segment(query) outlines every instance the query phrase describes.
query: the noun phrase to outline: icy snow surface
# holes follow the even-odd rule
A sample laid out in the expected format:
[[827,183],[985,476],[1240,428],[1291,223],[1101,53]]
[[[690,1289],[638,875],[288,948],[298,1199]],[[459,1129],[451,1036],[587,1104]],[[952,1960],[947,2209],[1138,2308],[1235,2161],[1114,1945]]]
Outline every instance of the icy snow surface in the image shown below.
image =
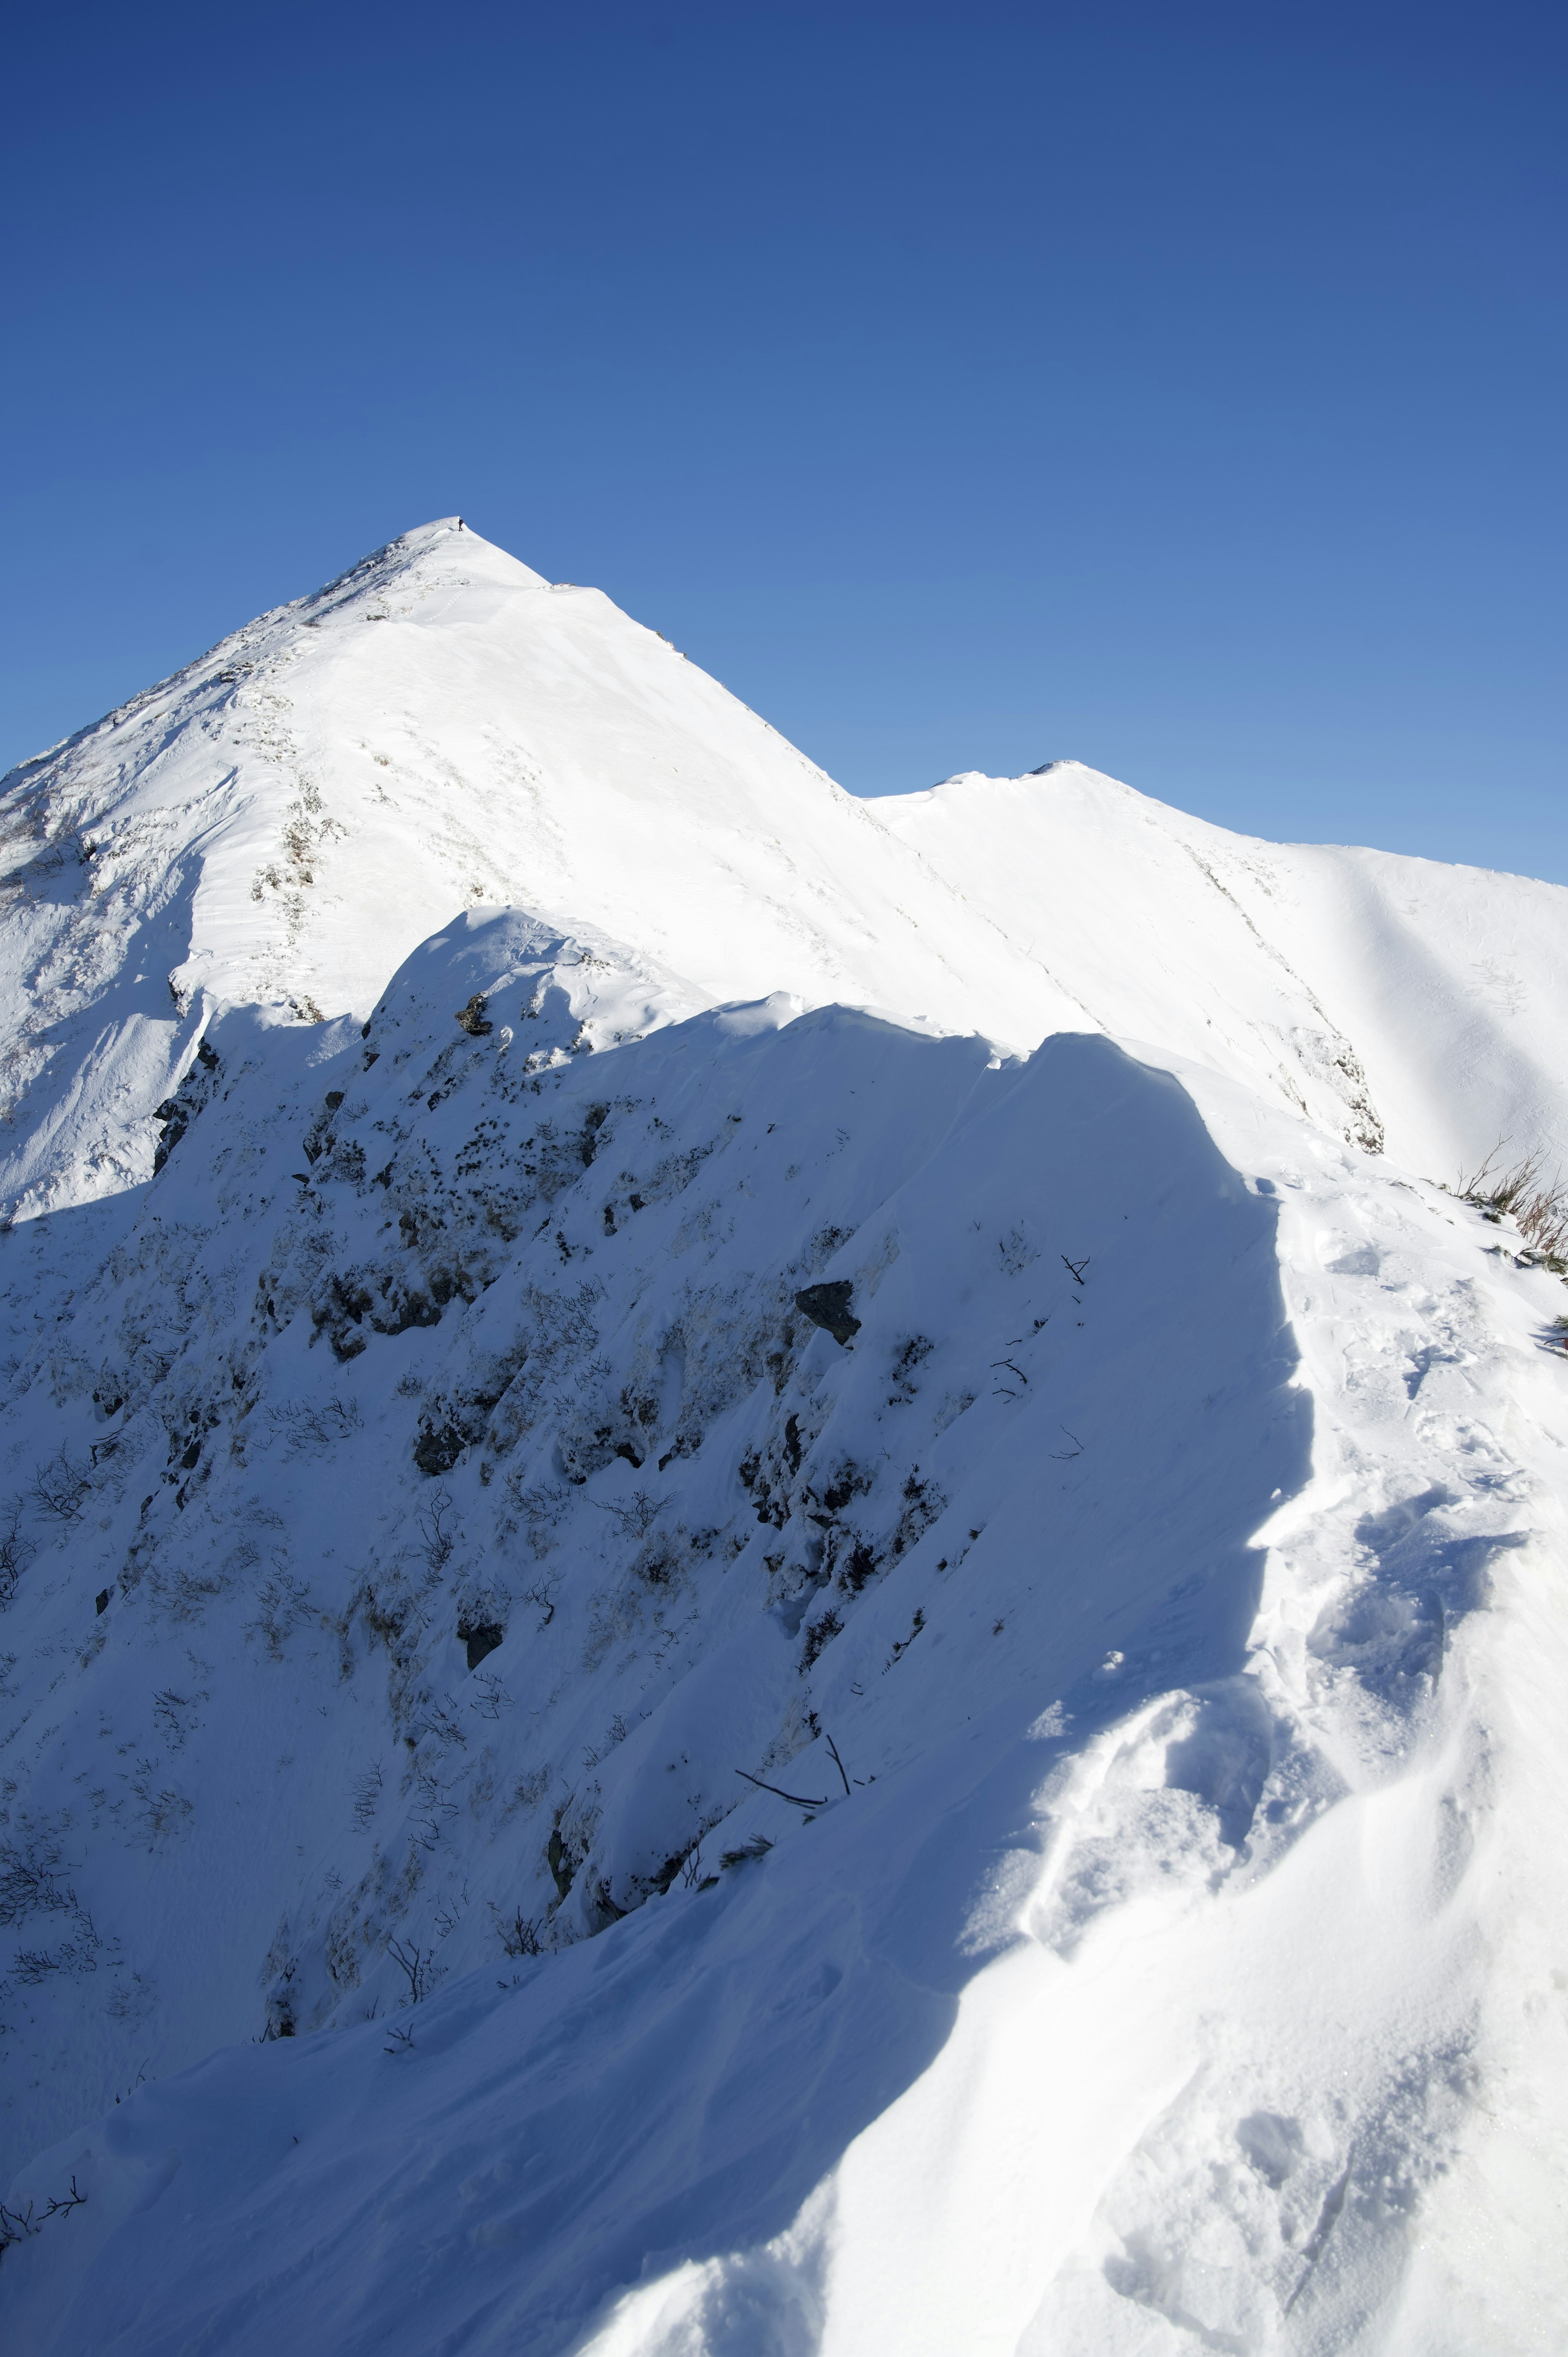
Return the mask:
[[7,780],[5,1457],[0,1522],[0,2115],[7,2154],[0,2334],[24,2352],[569,2352],[603,2357],[1545,2351],[1567,2348],[1568,1908],[1564,1906],[1564,1286],[1443,1186],[1489,1149],[1563,1151],[1565,894],[1523,879],[1229,836],[1074,764],[859,805],[671,648],[592,591],[551,586],[453,522],[415,533]]

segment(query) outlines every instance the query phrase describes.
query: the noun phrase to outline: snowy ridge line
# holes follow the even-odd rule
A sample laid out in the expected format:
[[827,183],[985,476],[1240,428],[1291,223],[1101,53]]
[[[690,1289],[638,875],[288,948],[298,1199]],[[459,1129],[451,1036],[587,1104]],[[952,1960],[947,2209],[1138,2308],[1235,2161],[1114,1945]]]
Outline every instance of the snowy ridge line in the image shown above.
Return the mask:
[[0,794],[21,784],[92,738],[143,716],[156,699],[173,691],[214,662],[230,656],[251,654],[270,629],[289,617],[308,617],[313,609],[330,611],[356,588],[382,587],[405,566],[409,557],[438,535],[458,527],[461,520],[452,517],[402,535],[362,558],[321,588],[273,608],[218,640],[186,665],[141,690],[111,711],[17,764],[0,779]]
[[367,1013],[390,968],[463,908],[525,904],[563,934],[588,931],[636,945],[707,1005],[789,990],[807,1004],[861,1003],[1026,1050],[1053,1030],[1087,1028],[1147,1039],[1295,1105],[1323,1125],[1441,1179],[1503,1136],[1557,1163],[1568,1134],[1555,1021],[1568,987],[1563,894],[1556,888],[1347,849],[1265,845],[1185,818],[1072,761],[1017,781],[960,776],[928,792],[856,803],[746,707],[596,591],[554,586],[451,520],[403,536],[321,590],[231,634],[199,661],[0,784],[0,834],[10,846],[0,1207],[16,1218],[109,1194],[150,1176],[149,1118],[187,1069],[204,1008],[266,1004],[304,1023]]

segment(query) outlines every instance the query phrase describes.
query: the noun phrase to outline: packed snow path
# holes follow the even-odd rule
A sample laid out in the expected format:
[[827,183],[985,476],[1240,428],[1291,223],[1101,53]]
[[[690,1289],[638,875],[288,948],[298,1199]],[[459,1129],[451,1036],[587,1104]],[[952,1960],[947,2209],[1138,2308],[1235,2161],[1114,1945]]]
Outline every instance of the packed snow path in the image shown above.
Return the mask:
[[[1466,995],[1456,910],[1522,974],[1493,1068],[1380,1070],[1411,1013],[1369,919],[1306,982],[1311,863],[1372,856],[1266,852],[1273,895],[1297,867],[1283,948],[1200,868],[1266,856],[1079,772],[909,798],[868,841],[973,823],[918,856],[952,929],[983,922],[1025,970],[1010,928],[1031,899],[1090,999],[1026,1057],[959,1033],[974,1010],[871,989],[903,1019],[830,1005],[826,973],[700,963],[701,899],[626,931],[476,906],[319,1023],[244,984],[115,1031],[90,975],[42,1048],[30,1179],[57,1207],[0,1237],[14,1364],[4,1488],[15,1491],[0,1888],[10,1934],[0,2098],[15,2166],[0,2323],[27,2350],[793,2352],[1456,2351],[1565,2346],[1563,1755],[1563,1286],[1499,1227],[1375,1147],[1370,1124],[1467,1149],[1508,1092],[1549,1136],[1558,1111],[1530,1060],[1554,1005],[1561,894],[1399,862],[1404,922],[1433,921],[1426,1006],[1477,1042],[1505,1018]],[[1092,838],[1123,896],[1152,844],[1143,983],[1052,886],[1041,811]],[[116,917],[47,896],[28,920],[113,964]],[[110,1115],[87,1067],[134,1094],[124,1039],[160,1026],[154,1100]],[[432,533],[360,570],[330,614],[456,544]],[[1015,905],[973,911],[1010,860]]]

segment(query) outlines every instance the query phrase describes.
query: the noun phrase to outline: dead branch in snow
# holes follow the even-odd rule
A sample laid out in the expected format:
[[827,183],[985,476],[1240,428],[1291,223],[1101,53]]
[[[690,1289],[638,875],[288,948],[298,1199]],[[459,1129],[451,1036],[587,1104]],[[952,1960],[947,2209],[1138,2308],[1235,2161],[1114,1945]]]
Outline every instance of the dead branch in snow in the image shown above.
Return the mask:
[[773,1793],[793,1805],[813,1810],[826,1805],[826,1795],[816,1798],[793,1795],[743,1770],[736,1770],[736,1772],[758,1788]]

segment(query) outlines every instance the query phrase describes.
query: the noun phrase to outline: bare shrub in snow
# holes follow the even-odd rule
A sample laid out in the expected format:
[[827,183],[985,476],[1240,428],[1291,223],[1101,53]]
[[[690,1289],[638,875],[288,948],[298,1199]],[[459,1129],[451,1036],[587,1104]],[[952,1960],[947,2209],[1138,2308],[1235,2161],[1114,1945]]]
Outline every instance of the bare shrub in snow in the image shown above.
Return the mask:
[[278,1571],[264,1581],[257,1595],[257,1617],[247,1625],[246,1633],[259,1635],[264,1642],[270,1659],[280,1663],[285,1658],[285,1646],[290,1634],[311,1617],[308,1592],[304,1583],[287,1572]]
[[199,1723],[197,1714],[199,1704],[210,1698],[205,1691],[185,1697],[170,1688],[156,1692],[151,1713],[155,1727],[173,1749],[181,1749]]
[[22,1523],[23,1503],[19,1498],[12,1498],[0,1518],[0,1610],[13,1602],[22,1575],[36,1552],[34,1544],[25,1532]]
[[516,1507],[516,1522],[508,1523],[508,1529],[521,1527],[534,1558],[542,1558],[554,1546],[556,1528],[570,1501],[569,1491],[559,1484],[541,1483],[531,1486],[524,1485],[516,1471],[508,1474],[505,1486]]
[[512,1699],[500,1678],[491,1674],[482,1674],[476,1678],[477,1692],[469,1707],[487,1719],[498,1720],[503,1713],[514,1707]]
[[408,1987],[408,1995],[404,2002],[410,2006],[417,2005],[426,1997],[444,1974],[445,1968],[436,1965],[434,1950],[422,1950],[417,1944],[389,1938],[384,1951],[403,1975]]
[[1502,1149],[1501,1142],[1470,1177],[1461,1176],[1455,1190],[1464,1200],[1495,1217],[1511,1216],[1524,1239],[1558,1273],[1568,1273],[1568,1187],[1558,1174],[1549,1179],[1544,1177],[1544,1157],[1539,1154],[1528,1157],[1510,1168],[1499,1171],[1494,1167]]
[[18,1924],[33,1913],[70,1911],[76,1908],[75,1892],[58,1877],[63,1856],[58,1835],[30,1820],[23,1819],[13,1835],[0,1838],[0,1928]]
[[414,1779],[415,1798],[411,1812],[411,1830],[418,1846],[427,1851],[435,1849],[446,1822],[457,1815],[457,1806],[446,1797],[446,1790],[430,1772],[422,1770]]
[[63,1443],[55,1456],[36,1469],[32,1485],[33,1501],[39,1513],[65,1528],[81,1518],[91,1482],[89,1469],[71,1459]]
[[285,1458],[327,1452],[363,1426],[357,1402],[335,1396],[319,1405],[293,1403],[272,1412],[273,1426],[283,1434]]
[[381,1574],[370,1570],[356,1589],[344,1618],[343,1630],[358,1612],[371,1638],[386,1649],[397,1663],[404,1659],[428,1621],[425,1608],[397,1573]]
[[914,1380],[917,1371],[932,1353],[935,1346],[928,1337],[917,1334],[907,1339],[895,1354],[890,1372],[893,1388],[888,1399],[888,1405],[910,1404],[915,1398],[918,1387]]
[[446,1940],[460,1923],[468,1903],[467,1887],[466,1883],[459,1893],[441,1903],[435,1910],[435,1920],[437,1938],[442,1941]]
[[884,1673],[892,1668],[907,1651],[926,1625],[926,1618],[923,1608],[917,1608],[909,1632],[903,1640],[894,1641],[888,1660],[884,1663]]
[[807,1627],[800,1674],[804,1676],[811,1668],[831,1640],[842,1631],[843,1623],[838,1612],[831,1608]]
[[295,1961],[291,1960],[284,1966],[275,1985],[267,1995],[265,2020],[262,2037],[263,2042],[295,2037],[296,2032],[296,2015],[295,1980],[297,1968]]
[[[209,1566],[199,1568],[188,1563],[177,1562],[171,1565],[157,1564],[148,1574],[149,1589],[155,1608],[177,1623],[201,1621],[209,1605],[225,1592],[230,1582],[222,1568]],[[128,1588],[135,1584],[134,1579],[123,1578],[123,1585]]]
[[622,1534],[628,1541],[641,1541],[651,1529],[669,1502],[639,1487],[627,1501],[596,1501],[598,1510],[611,1516],[617,1521]]
[[585,1766],[591,1770],[596,1767],[626,1738],[628,1729],[623,1717],[618,1713],[613,1717],[607,1728],[596,1745],[585,1747],[584,1753]]
[[79,2190],[73,2173],[66,2195],[49,2197],[41,2212],[30,2201],[24,2209],[17,2210],[0,2203],[0,2259],[6,2250],[40,2233],[44,2224],[85,2204],[87,2196]]
[[1021,1223],[1015,1225],[999,1243],[998,1249],[1001,1269],[1008,1276],[1016,1276],[1040,1256],[1038,1248],[1031,1243]]
[[554,1616],[556,1600],[553,1586],[541,1580],[523,1592],[522,1601],[540,1610],[542,1616],[537,1625],[541,1631],[549,1626]]
[[345,1992],[358,1987],[360,1977],[360,1961],[351,1922],[334,1917],[328,1925],[325,1942],[325,1953],[328,1971],[335,1986]]
[[138,1803],[132,1821],[137,1835],[152,1852],[163,1842],[183,1831],[193,1813],[193,1803],[174,1787],[154,1787],[155,1761],[138,1761],[136,1772],[130,1781],[130,1792]]
[[156,1984],[149,1977],[132,1971],[128,1977],[116,1981],[106,2002],[105,2010],[111,2018],[125,2026],[134,2026],[144,2020],[153,2008],[156,2000]]
[[86,1910],[81,1907],[72,1887],[60,1878],[63,1857],[60,1836],[68,1820],[63,1816],[52,1824],[24,1817],[12,1833],[0,1839],[0,1927],[15,1927],[40,1916],[70,1917],[70,1935],[54,1945],[18,1948],[12,1960],[13,1984],[31,1987],[58,1974],[75,1975],[96,1970],[103,1943]]
[[382,1769],[379,1760],[371,1763],[356,1781],[352,1788],[353,1814],[357,1827],[361,1831],[367,1831],[377,1812],[383,1785]]
[[929,1478],[921,1480],[918,1466],[912,1468],[902,1490],[903,1505],[890,1544],[894,1557],[901,1555],[937,1521],[948,1503],[946,1497]]
[[456,1547],[457,1536],[449,1525],[454,1505],[452,1494],[443,1485],[434,1491],[416,1518],[427,1575],[432,1582],[439,1580]]
[[845,1594],[858,1594],[877,1571],[880,1559],[868,1541],[864,1536],[853,1535],[848,1551],[837,1566],[835,1576],[837,1584]]
[[50,1976],[61,1974],[73,1977],[97,1970],[99,1953],[103,1944],[89,1913],[78,1907],[75,1919],[75,1936],[50,1949],[17,1949],[13,1959],[12,1971],[15,1981],[20,1986],[38,1986]]
[[418,1740],[432,1739],[445,1746],[467,1748],[467,1734],[448,1702],[439,1699],[426,1701],[418,1732]]
[[546,1767],[541,1767],[521,1776],[517,1781],[512,1792],[502,1812],[503,1822],[520,1810],[531,1811],[538,1806],[547,1795],[552,1780],[551,1770]]
[[767,1855],[775,1845],[761,1834],[757,1834],[740,1846],[722,1853],[720,1861],[721,1870],[731,1870],[740,1866],[757,1861]]
[[496,1934],[506,1955],[514,1958],[541,1954],[545,1952],[542,1937],[542,1919],[523,1917],[521,1908],[514,1908],[510,1916],[505,1916],[492,1900],[489,1905]]
[[665,1588],[674,1584],[683,1566],[682,1551],[677,1538],[662,1533],[644,1544],[633,1559],[632,1569],[636,1576],[652,1588]]

